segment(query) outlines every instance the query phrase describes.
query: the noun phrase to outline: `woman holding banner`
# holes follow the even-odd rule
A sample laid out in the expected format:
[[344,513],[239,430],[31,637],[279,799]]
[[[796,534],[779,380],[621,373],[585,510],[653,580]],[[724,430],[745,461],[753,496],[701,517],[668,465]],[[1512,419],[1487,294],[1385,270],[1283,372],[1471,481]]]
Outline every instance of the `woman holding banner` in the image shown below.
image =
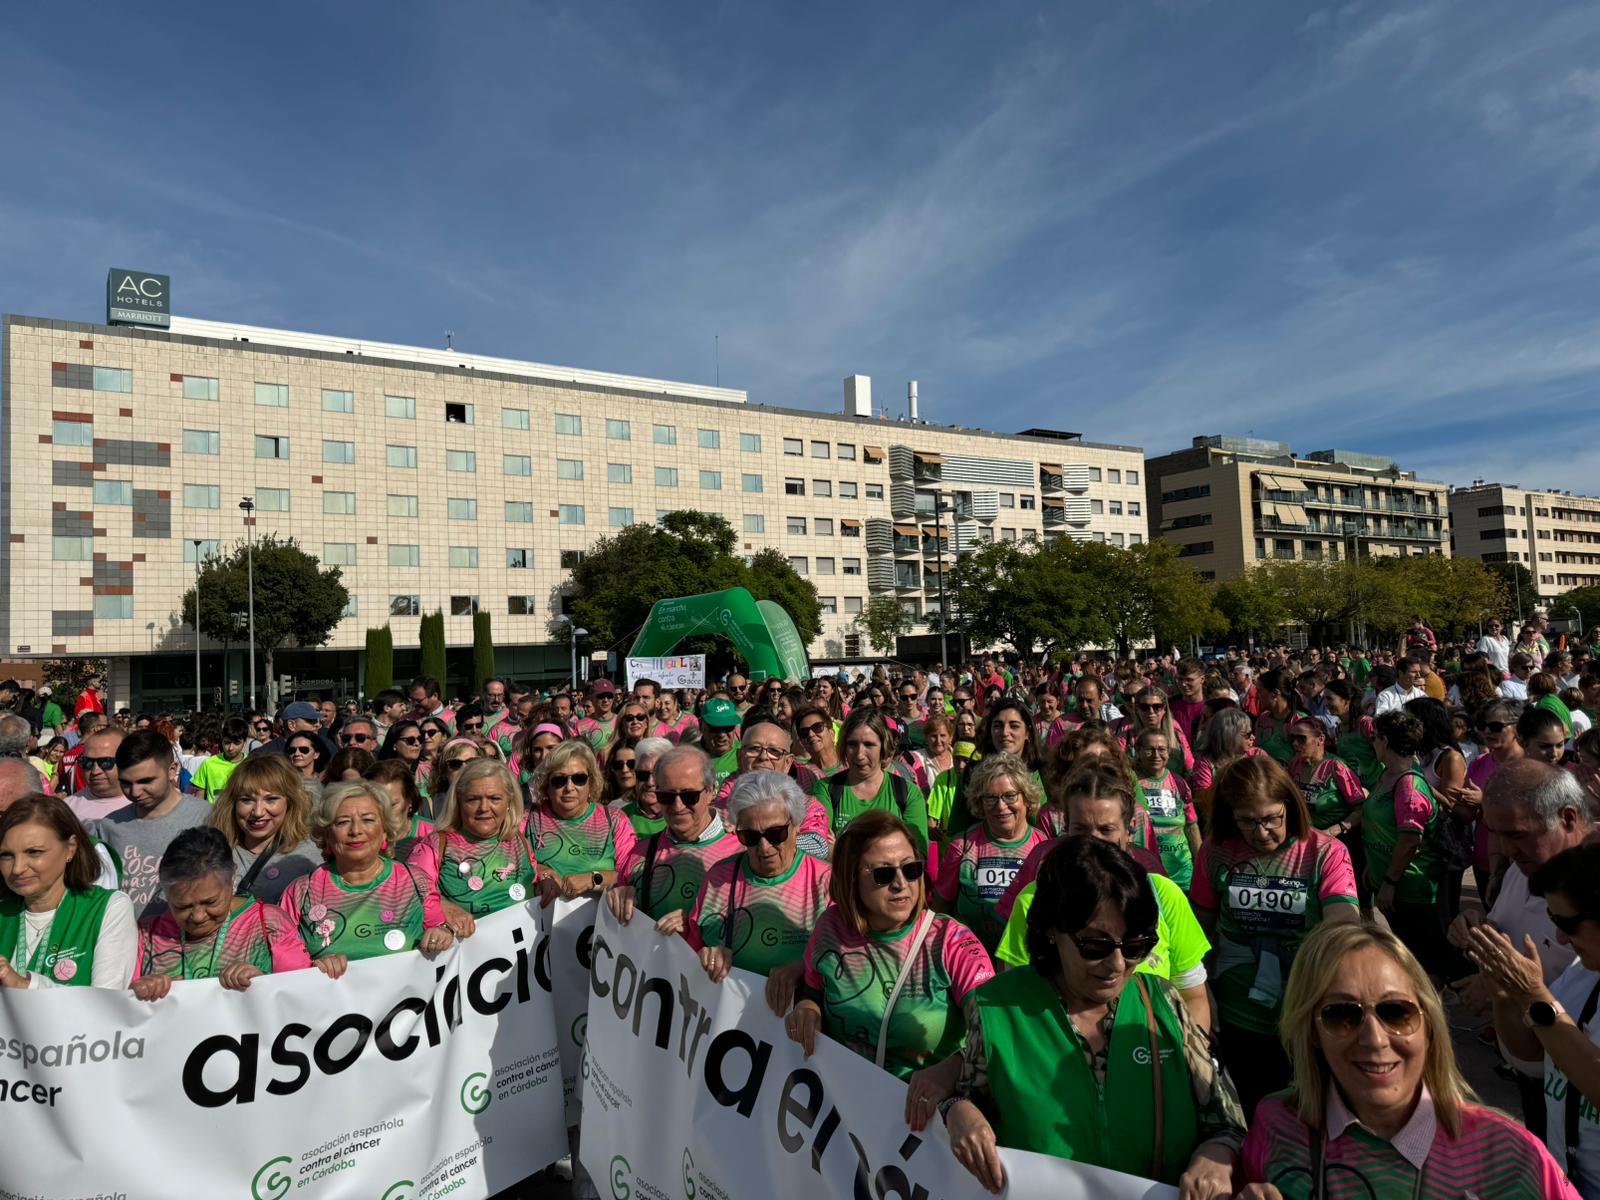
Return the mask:
[[457,772],[445,801],[444,815],[433,833],[417,840],[407,862],[442,904],[450,932],[459,939],[475,932],[475,919],[525,901],[533,891],[538,873],[532,848],[522,829],[524,815],[520,792],[510,771],[496,759],[473,758]]
[[68,986],[126,989],[137,970],[137,935],[133,906],[125,893],[94,886],[102,868],[86,831],[63,799],[34,793],[19,798],[0,814],[0,987],[41,989]]
[[1244,1133],[1244,1121],[1231,1082],[1211,1055],[1207,1032],[1192,1017],[1170,983],[1134,969],[1156,947],[1159,910],[1145,871],[1121,851],[1094,838],[1079,836],[1064,839],[1043,862],[1026,924],[1030,967],[1010,971],[977,989],[956,1094],[943,1108],[953,1152],[986,1189],[999,1194],[1004,1182],[997,1148],[1002,1145],[1100,1166],[1177,1185],[1184,1200],[1230,1196],[1232,1171]]
[[168,910],[140,922],[139,973],[131,988],[140,999],[157,1000],[167,995],[174,980],[215,979],[227,990],[244,991],[257,976],[311,967],[311,960],[297,931],[278,906],[235,891],[235,850],[218,829],[202,826],[181,831],[162,856],[159,875]]
[[543,907],[558,899],[569,899],[598,894],[616,882],[618,865],[630,858],[637,839],[628,817],[597,802],[603,787],[596,758],[586,742],[574,739],[561,741],[543,753],[529,786],[533,802],[525,825],[539,868],[538,889]]
[[407,828],[394,812],[386,789],[370,780],[330,785],[317,799],[312,817],[312,835],[329,862],[290,884],[281,902],[285,914],[298,930],[307,951],[319,969],[334,979],[343,975],[350,961],[418,948],[429,956],[447,948],[454,941],[436,894],[408,865],[393,861],[385,851],[407,834]]
[[953,918],[927,911],[923,861],[912,829],[895,814],[874,808],[855,818],[835,841],[829,907],[819,919],[807,945],[800,998],[785,1020],[787,1034],[812,1054],[819,1030],[901,1078],[946,1059],[961,1046],[973,992],[995,975],[988,954],[972,932]]

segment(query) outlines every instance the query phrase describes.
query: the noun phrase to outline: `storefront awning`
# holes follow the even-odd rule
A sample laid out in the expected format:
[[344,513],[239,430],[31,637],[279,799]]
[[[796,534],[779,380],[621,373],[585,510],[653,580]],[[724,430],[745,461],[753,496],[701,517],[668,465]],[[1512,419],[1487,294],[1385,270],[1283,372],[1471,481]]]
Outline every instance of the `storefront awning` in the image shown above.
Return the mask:
[[1041,470],[1055,474],[1064,474],[1064,468],[1061,464],[1047,463],[1040,463]]
[[929,452],[916,451],[913,456],[916,461],[932,465],[941,465],[945,462],[943,456],[937,453]]
[[862,528],[862,521],[855,519],[845,518],[840,520],[840,524],[841,528]]
[[893,525],[894,533],[905,536],[917,537],[921,535],[921,531],[919,527],[915,525],[897,524]]

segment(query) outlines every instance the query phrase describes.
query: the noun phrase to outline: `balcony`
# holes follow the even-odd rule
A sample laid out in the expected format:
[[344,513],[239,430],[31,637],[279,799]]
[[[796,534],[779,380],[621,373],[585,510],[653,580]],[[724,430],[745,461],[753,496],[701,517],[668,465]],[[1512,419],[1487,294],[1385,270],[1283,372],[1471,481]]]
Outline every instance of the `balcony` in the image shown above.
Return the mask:
[[1298,502],[1305,506],[1353,511],[1359,511],[1364,507],[1359,499],[1345,499],[1333,497],[1320,497],[1315,493],[1307,492],[1304,499]]
[[1258,517],[1253,522],[1256,534],[1271,534],[1288,532],[1306,534],[1325,534],[1329,536],[1340,536],[1336,531],[1320,529],[1315,523],[1299,524]]
[[1055,492],[1064,490],[1065,482],[1065,469],[1059,464],[1041,464],[1039,473],[1040,489],[1045,492]]

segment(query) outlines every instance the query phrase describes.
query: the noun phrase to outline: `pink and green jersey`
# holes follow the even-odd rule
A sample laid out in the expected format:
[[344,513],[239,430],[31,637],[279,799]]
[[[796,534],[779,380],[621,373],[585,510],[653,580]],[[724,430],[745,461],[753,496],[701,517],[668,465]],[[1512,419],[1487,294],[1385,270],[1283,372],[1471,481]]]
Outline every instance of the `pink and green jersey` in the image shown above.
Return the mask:
[[1297,756],[1289,765],[1290,772],[1303,792],[1316,829],[1327,829],[1348,820],[1365,799],[1365,788],[1354,770],[1338,758],[1329,756],[1309,767]]
[[830,865],[824,860],[799,852],[789,870],[780,876],[765,878],[753,873],[743,852],[716,863],[704,877],[683,935],[697,951],[707,945],[728,946],[734,953],[734,966],[764,975],[775,968],[801,960],[811,933],[829,904]]
[[509,759],[513,752],[515,741],[522,728],[521,724],[512,717],[508,716],[487,729],[487,739],[500,748],[502,755]]
[[[506,839],[472,839],[455,830],[418,839],[407,863],[441,897],[476,918],[496,912],[528,899],[534,888],[536,869],[527,840],[518,831]],[[442,863],[440,856],[440,838],[445,842]]]
[[1139,798],[1153,828],[1154,844],[1168,875],[1181,888],[1188,890],[1193,872],[1193,858],[1187,830],[1199,822],[1188,783],[1170,770],[1164,770],[1162,776],[1153,779],[1141,778]]
[[356,885],[344,882],[330,864],[292,882],[280,901],[284,914],[296,928],[311,959],[340,954],[356,960],[414,949],[424,930],[443,925],[446,918],[434,889],[405,864],[385,860],[382,871],[371,883]]
[[[822,777],[814,768],[801,764],[790,774],[807,794],[806,815],[796,836],[800,852],[827,860],[830,853],[834,837],[828,810],[810,791]],[[736,773],[723,782],[718,791],[715,804],[725,823],[731,825],[727,817],[727,802],[740,775]]]
[[311,967],[311,958],[294,925],[277,906],[252,900],[237,907],[210,937],[196,940],[184,935],[170,912],[143,919],[139,928],[139,976],[164,975],[179,979],[213,979],[229,966],[247,963],[266,973],[277,973]]
[[[631,855],[621,862],[619,874],[636,892],[636,902],[651,917],[658,920],[672,912],[690,910],[707,871],[724,859],[740,853],[742,849],[736,838],[714,812],[707,827],[696,841],[678,842],[667,829],[637,841]],[[650,877],[646,886],[645,872],[647,861],[650,865]],[[651,843],[655,845],[654,859],[650,862]]]
[[941,869],[935,885],[937,893],[947,906],[953,906],[956,917],[977,935],[987,951],[992,954],[998,945],[1006,923],[997,913],[997,906],[1034,848],[1050,839],[1047,833],[1030,825],[1018,839],[1003,841],[993,839],[981,823],[958,835],[940,853]]
[[591,803],[583,813],[569,819],[562,819],[541,805],[530,809],[525,829],[533,846],[536,860],[543,870],[561,876],[618,870],[632,856],[637,840],[632,823],[621,812]]
[[[951,917],[937,915],[919,950],[889,1020],[885,1068],[903,1080],[919,1068],[939,1062],[961,1047],[967,1023],[963,1009],[970,993],[995,975],[989,955],[974,933]],[[821,1002],[823,1032],[865,1058],[874,1059],[888,998],[911,946],[916,921],[890,933],[857,934],[833,905],[820,917],[805,950],[804,987]]]

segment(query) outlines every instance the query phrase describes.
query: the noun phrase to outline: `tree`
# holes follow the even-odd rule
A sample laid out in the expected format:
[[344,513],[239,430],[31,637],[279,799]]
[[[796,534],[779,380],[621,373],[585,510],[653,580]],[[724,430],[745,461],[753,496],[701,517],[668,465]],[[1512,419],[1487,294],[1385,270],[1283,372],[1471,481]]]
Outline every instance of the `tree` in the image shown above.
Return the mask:
[[965,631],[974,645],[1006,642],[1023,658],[1069,652],[1108,636],[1091,612],[1093,580],[1080,571],[1075,562],[1077,544],[1063,538],[1049,544],[1004,541],[988,544],[959,557],[947,580],[953,625]]
[[1258,635],[1264,640],[1270,640],[1287,617],[1282,597],[1272,583],[1271,573],[1256,567],[1217,586],[1213,596],[1214,606],[1238,641],[1252,634]]
[[[307,648],[325,645],[349,605],[349,594],[338,567],[321,568],[319,559],[301,549],[295,539],[271,535],[255,540],[253,552],[256,648],[264,657],[267,680],[275,680],[274,657],[277,650],[289,645]],[[241,540],[226,555],[209,558],[200,570],[200,630],[211,638],[226,644],[245,632],[237,615],[246,612],[248,598],[246,546]],[[192,626],[195,619],[195,588],[186,589],[181,602],[181,621]]]
[[783,607],[790,614],[802,643],[809,644],[821,635],[820,604],[815,585],[795,572],[787,557],[775,548],[767,547],[754,555],[742,584],[756,600],[771,600]]
[[1119,656],[1127,657],[1135,643],[1153,640],[1162,645],[1182,645],[1191,638],[1227,628],[1225,620],[1214,610],[1210,590],[1194,571],[1178,561],[1178,547],[1158,540],[1123,549],[1098,542],[1076,543],[1079,569],[1097,581],[1091,608],[1115,644]]
[[1485,563],[1488,570],[1502,579],[1505,584],[1511,605],[1506,612],[1513,612],[1520,620],[1523,613],[1534,606],[1538,594],[1534,577],[1527,567],[1520,563],[1510,562]]
[[1569,590],[1558,597],[1550,606],[1549,615],[1556,620],[1572,619],[1576,609],[1576,615],[1581,618],[1583,635],[1588,635],[1591,630],[1600,629],[1600,586],[1590,585]]
[[442,689],[447,688],[446,678],[447,674],[446,641],[442,609],[422,617],[419,626],[420,652],[420,674],[438,680]]
[[1475,559],[1431,555],[1379,561],[1385,570],[1398,576],[1398,590],[1403,594],[1406,624],[1412,615],[1420,615],[1440,634],[1460,636],[1473,631],[1489,617],[1506,611],[1508,593],[1503,578]]
[[473,672],[472,685],[476,696],[483,696],[485,681],[496,675],[495,651],[491,630],[491,614],[479,611],[473,615]]
[[366,646],[364,692],[369,699],[380,692],[393,687],[393,642],[391,627],[387,623],[379,628],[369,628],[366,633]]
[[870,645],[881,654],[890,655],[896,650],[898,637],[910,631],[913,626],[912,617],[895,597],[887,595],[871,597],[854,623],[858,629],[867,639]]
[[41,680],[53,689],[53,697],[64,713],[70,715],[78,697],[82,693],[91,677],[105,677],[108,669],[108,660],[99,658],[58,658],[44,661]]

